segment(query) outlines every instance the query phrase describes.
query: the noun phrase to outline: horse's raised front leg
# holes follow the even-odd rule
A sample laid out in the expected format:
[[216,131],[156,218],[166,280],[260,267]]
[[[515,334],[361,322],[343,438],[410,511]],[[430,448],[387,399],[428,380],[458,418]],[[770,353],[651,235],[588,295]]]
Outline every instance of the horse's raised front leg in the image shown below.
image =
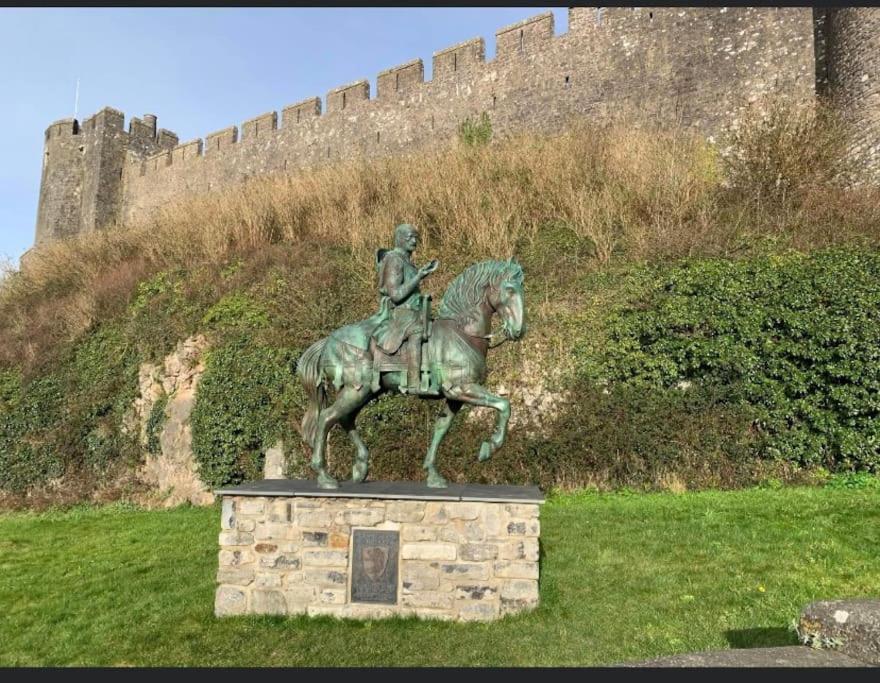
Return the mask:
[[369,396],[369,387],[363,387],[359,389],[344,387],[340,390],[335,402],[320,412],[317,418],[315,441],[311,463],[311,467],[318,473],[318,487],[332,489],[338,488],[338,482],[326,472],[324,453],[330,430],[337,424],[349,418],[352,414],[356,415]]
[[428,471],[427,486],[434,488],[444,488],[449,484],[436,469],[435,463],[439,446],[448,431],[455,416],[461,408],[461,401],[447,399],[444,404],[444,412],[437,417],[433,437],[422,468]]
[[494,451],[498,450],[503,444],[506,438],[508,424],[510,417],[510,403],[508,399],[493,394],[479,384],[471,383],[459,387],[455,387],[446,393],[450,398],[472,405],[493,408],[499,413],[495,431],[489,440],[483,442],[478,457],[479,461],[486,461]]

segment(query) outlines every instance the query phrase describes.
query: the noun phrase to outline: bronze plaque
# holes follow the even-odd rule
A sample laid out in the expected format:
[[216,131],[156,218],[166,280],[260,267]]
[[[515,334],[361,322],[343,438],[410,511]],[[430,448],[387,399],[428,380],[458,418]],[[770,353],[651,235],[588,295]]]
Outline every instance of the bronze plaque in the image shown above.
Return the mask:
[[399,563],[399,531],[362,530],[354,529],[353,537],[351,602],[397,604],[398,567]]

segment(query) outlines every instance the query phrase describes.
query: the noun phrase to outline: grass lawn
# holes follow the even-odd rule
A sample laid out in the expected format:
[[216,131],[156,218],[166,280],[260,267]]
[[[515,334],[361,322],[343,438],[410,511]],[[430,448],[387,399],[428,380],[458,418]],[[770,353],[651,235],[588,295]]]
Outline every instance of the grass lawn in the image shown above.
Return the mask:
[[490,624],[460,624],[399,619],[369,623],[303,618],[255,617],[213,618],[219,507],[146,511],[120,506],[41,513],[0,514],[0,665],[220,665],[224,666],[449,665],[601,665],[703,649],[794,644],[797,640],[788,626],[804,604],[819,599],[880,595],[880,489],[792,488],[674,494],[570,494],[551,497],[542,509],[541,605],[536,611]]

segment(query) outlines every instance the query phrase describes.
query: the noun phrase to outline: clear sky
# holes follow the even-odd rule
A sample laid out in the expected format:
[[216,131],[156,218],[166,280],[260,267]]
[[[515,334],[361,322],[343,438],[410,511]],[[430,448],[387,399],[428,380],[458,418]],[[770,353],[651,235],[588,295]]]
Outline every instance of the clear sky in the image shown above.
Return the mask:
[[[124,111],[126,130],[130,117],[151,113],[158,115],[158,126],[176,132],[182,143],[314,95],[324,98],[329,89],[363,78],[369,78],[371,94],[375,98],[377,72],[419,57],[425,62],[425,80],[430,80],[432,52],[481,35],[486,41],[486,59],[494,58],[496,29],[548,10],[540,7],[497,8],[172,8],[154,9],[136,8],[0,9],[0,129],[5,133],[0,162],[0,259],[16,260],[33,245],[45,128],[53,121],[73,115],[77,78],[80,82],[77,118],[81,121],[106,105]],[[554,7],[556,34],[567,32],[567,9]]]

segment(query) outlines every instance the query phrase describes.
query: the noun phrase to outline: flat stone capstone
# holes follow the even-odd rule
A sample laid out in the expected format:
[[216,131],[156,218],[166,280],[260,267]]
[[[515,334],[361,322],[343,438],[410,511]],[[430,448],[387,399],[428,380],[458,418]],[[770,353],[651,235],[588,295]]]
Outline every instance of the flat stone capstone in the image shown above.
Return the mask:
[[431,488],[422,482],[399,482],[377,481],[358,483],[342,481],[338,489],[320,489],[315,480],[274,479],[251,482],[215,490],[216,495],[261,496],[348,498],[364,498],[402,500],[431,500],[542,504],[545,500],[538,486],[451,484],[446,488]]

